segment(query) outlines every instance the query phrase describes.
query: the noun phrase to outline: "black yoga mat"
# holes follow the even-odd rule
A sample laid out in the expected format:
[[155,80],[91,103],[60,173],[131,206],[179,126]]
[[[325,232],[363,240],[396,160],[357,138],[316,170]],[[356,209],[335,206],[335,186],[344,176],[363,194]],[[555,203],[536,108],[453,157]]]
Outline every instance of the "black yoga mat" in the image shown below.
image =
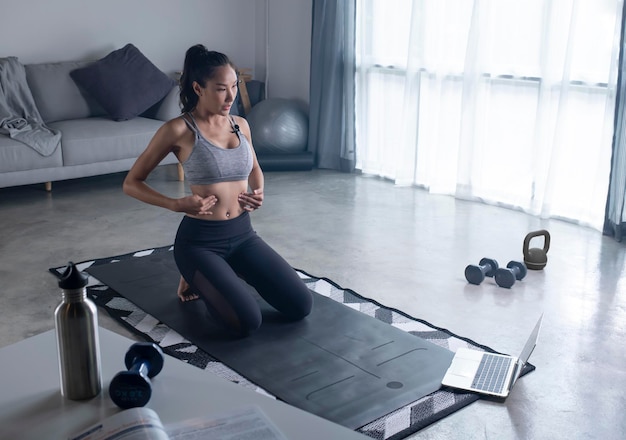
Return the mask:
[[181,303],[176,296],[179,274],[173,261],[172,252],[163,253],[87,268],[87,272],[187,339],[231,368],[287,403],[350,428],[356,429],[403,406],[439,389],[442,378],[452,359],[452,352],[387,324],[338,302],[315,293],[313,311],[304,321],[286,322],[250,288],[262,307],[264,320],[260,330],[245,339],[232,339],[211,325],[203,301]]

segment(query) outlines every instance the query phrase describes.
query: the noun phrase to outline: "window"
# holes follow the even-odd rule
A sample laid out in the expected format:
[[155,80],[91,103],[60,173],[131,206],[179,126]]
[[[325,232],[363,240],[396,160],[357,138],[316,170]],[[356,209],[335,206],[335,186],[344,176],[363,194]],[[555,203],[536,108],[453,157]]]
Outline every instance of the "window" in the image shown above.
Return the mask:
[[357,168],[392,180],[401,185],[417,185],[434,192],[514,207],[544,217],[560,217],[601,229],[609,176],[622,1],[615,0],[482,0],[359,0],[357,6]]

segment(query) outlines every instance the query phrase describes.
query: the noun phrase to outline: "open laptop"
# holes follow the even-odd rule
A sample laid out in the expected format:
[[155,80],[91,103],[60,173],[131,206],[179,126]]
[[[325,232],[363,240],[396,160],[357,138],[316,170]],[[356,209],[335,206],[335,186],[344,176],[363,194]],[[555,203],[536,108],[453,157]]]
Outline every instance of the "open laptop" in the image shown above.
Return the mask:
[[543,316],[543,313],[539,318],[519,357],[489,353],[467,348],[459,348],[456,353],[442,381],[442,385],[476,392],[492,396],[507,397],[511,389],[519,377],[524,366],[527,362],[536,345]]

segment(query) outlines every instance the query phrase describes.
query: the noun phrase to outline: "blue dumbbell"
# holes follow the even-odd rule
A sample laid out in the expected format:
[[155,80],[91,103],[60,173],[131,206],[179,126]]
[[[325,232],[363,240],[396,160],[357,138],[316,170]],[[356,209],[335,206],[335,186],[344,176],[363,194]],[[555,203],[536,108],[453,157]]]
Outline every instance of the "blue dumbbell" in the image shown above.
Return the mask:
[[465,269],[465,276],[468,282],[472,284],[478,285],[482,283],[486,277],[493,277],[499,267],[497,261],[494,259],[486,258],[482,258],[478,265],[468,265]]
[[109,394],[114,403],[121,408],[128,408],[145,406],[150,399],[151,395],[151,383],[150,379],[155,376],[161,371],[164,361],[164,356],[162,350],[157,344],[145,342],[139,342],[132,345],[127,352],[125,356],[125,364],[128,371],[122,371],[116,374],[109,385]]
[[510,261],[505,268],[501,268],[496,270],[495,277],[496,284],[501,287],[506,288],[511,288],[515,284],[516,280],[520,280],[524,278],[527,273],[527,269],[524,263],[516,261]]

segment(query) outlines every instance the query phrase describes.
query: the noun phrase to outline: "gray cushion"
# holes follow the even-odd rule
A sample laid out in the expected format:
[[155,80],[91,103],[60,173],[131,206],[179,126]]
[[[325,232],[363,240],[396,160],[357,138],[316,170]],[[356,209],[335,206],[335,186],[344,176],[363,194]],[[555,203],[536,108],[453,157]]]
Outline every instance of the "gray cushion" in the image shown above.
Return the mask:
[[107,112],[90,96],[80,89],[70,76],[71,71],[89,64],[85,62],[61,62],[57,63],[25,64],[26,75],[28,84],[38,109],[45,123],[62,120],[101,116]]
[[50,124],[50,127],[59,130],[63,133],[62,141],[63,159],[63,166],[90,164],[137,157],[144,151],[154,134],[163,123],[162,121],[138,117],[132,120],[117,122],[105,117],[60,121]]
[[141,115],[142,116],[163,121],[167,121],[181,115],[181,111],[179,95],[179,87],[175,85],[171,90],[164,98]]
[[175,82],[160,70],[151,62],[132,44],[128,44],[122,48],[114,51],[103,58],[84,67],[74,70],[70,73],[71,77],[99,103],[114,120],[128,120],[138,116],[166,96],[174,86]]

